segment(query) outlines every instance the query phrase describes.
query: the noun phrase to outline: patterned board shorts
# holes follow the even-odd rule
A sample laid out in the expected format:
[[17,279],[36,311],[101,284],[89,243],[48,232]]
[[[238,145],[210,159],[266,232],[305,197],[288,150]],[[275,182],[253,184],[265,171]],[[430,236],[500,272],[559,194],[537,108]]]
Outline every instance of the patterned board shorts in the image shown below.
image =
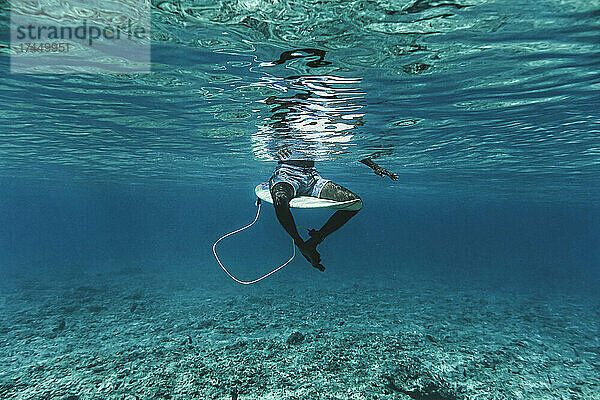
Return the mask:
[[278,164],[274,173],[269,182],[269,188],[272,189],[274,185],[280,182],[285,182],[291,184],[294,189],[294,197],[303,196],[319,197],[324,185],[331,180],[322,178],[314,167],[306,168],[296,166],[287,164]]

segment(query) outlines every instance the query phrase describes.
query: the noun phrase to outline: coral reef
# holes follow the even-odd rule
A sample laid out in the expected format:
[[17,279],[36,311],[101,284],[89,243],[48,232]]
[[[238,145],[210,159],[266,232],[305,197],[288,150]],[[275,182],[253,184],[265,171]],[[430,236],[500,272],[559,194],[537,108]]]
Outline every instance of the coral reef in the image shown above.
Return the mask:
[[[262,285],[247,288],[232,284],[216,273],[154,272],[94,276],[94,284],[80,285],[91,279],[60,276],[45,279],[45,285],[16,280],[10,285],[4,284],[1,295],[5,300],[0,322],[0,398],[17,399],[119,400],[124,399],[356,399],[375,400],[408,399],[423,400],[600,398],[600,345],[598,337],[597,299],[590,294],[574,292],[554,293],[472,285],[460,286],[406,276],[370,276],[368,281],[356,276],[345,281],[336,280],[334,275],[294,278],[284,274]],[[145,305],[132,310],[132,302]]]

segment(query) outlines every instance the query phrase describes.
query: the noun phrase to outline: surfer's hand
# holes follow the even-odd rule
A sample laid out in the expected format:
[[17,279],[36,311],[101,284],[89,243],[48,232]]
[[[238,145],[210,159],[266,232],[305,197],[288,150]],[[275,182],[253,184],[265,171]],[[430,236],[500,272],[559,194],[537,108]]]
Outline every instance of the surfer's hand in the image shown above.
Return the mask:
[[390,177],[393,180],[397,180],[398,176],[395,174],[383,168],[377,164],[378,163],[373,162],[371,158],[366,158],[361,160],[360,161],[360,162],[369,167],[378,175],[383,177],[386,176]]
[[281,149],[276,152],[276,156],[279,160],[283,160],[288,159],[291,155],[292,154],[291,151],[286,148],[282,148],[284,149]]
[[373,167],[373,171],[378,175],[383,177],[386,176],[390,177],[393,181],[398,180],[398,176],[395,174],[385,169],[378,165],[376,165]]

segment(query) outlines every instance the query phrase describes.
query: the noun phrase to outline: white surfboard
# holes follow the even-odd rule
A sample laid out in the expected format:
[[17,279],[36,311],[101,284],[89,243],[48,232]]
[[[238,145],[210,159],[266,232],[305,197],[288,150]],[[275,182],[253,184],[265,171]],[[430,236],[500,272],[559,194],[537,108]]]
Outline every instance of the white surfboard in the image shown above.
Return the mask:
[[[290,207],[295,208],[310,209],[323,208],[327,208],[339,210],[359,210],[362,206],[362,202],[358,199],[340,202],[338,201],[307,196],[294,197],[290,202]],[[269,189],[269,185],[268,182],[264,182],[256,186],[255,191],[255,195],[262,200],[272,204],[273,202]]]

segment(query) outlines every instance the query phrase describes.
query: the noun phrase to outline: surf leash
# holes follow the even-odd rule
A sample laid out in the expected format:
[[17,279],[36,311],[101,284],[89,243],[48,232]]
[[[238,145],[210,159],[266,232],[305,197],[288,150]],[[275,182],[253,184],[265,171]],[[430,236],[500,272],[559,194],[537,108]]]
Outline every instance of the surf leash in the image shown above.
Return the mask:
[[264,279],[280,270],[290,263],[295,257],[296,251],[293,239],[292,240],[292,246],[293,252],[291,257],[283,264],[277,267],[268,273],[260,277],[253,280],[248,281],[244,281],[237,278],[232,274],[228,270],[223,264],[219,258],[216,251],[216,247],[219,242],[224,239],[228,237],[238,233],[249,228],[254,225],[257,221],[259,217],[261,208],[261,200],[259,197],[256,202],[257,210],[256,215],[253,221],[249,224],[245,226],[220,237],[213,245],[212,249],[215,257],[217,261],[220,266],[230,278],[236,282],[241,284],[248,285],[256,283]]

